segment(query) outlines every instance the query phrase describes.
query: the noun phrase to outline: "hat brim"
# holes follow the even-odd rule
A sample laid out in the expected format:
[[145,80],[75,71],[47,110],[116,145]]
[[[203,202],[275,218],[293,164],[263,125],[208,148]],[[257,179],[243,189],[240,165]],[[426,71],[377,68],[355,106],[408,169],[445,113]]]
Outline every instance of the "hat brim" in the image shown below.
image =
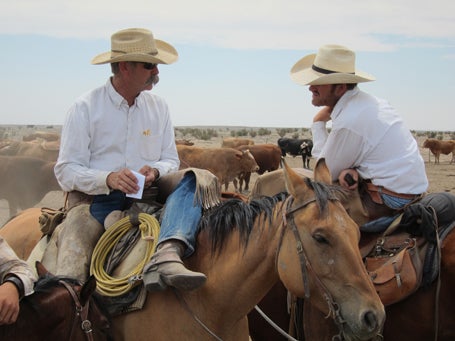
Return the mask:
[[310,54],[301,59],[291,68],[290,75],[291,79],[295,82],[302,85],[315,85],[338,84],[351,84],[374,81],[375,77],[359,70],[355,70],[355,73],[331,73],[327,74],[318,72],[312,69],[312,66],[316,56],[316,54]]
[[120,62],[125,61],[138,62],[160,64],[172,64],[178,60],[178,54],[175,48],[171,45],[161,40],[155,39],[156,48],[158,52],[154,55],[141,53],[131,53],[112,57],[111,51],[100,54],[96,56],[92,59],[91,64],[98,65],[102,64]]

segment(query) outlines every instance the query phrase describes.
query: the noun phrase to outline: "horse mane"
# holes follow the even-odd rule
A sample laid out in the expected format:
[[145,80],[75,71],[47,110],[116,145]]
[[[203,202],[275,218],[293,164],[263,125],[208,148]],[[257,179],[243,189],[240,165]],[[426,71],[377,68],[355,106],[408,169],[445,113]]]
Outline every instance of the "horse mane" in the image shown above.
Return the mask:
[[49,273],[46,274],[41,276],[40,276],[34,287],[34,291],[38,293],[44,293],[48,292],[53,288],[60,285],[58,281],[63,281],[68,283],[72,285],[73,286],[78,285],[76,286],[81,286],[82,284],[80,281],[74,278],[67,277],[61,276],[55,276]]
[[[215,254],[221,252],[225,241],[231,233],[236,230],[239,232],[241,245],[245,249],[248,244],[250,234],[256,218],[271,221],[273,209],[277,203],[284,201],[290,195],[286,192],[281,192],[272,197],[265,196],[251,201],[247,203],[239,199],[233,199],[222,202],[219,206],[212,208],[205,213],[200,222],[200,231],[207,230],[209,241],[211,245],[211,252]],[[305,184],[313,190],[320,213],[323,216],[328,214],[328,201],[333,200],[341,200],[347,197],[348,192],[340,186],[315,181],[309,178],[304,178]]]
[[278,202],[284,201],[288,194],[283,192],[271,197],[262,197],[247,203],[239,199],[233,199],[222,202],[220,205],[209,210],[202,218],[200,224],[200,230],[207,230],[212,253],[220,253],[223,248],[224,243],[227,238],[234,230],[238,230],[240,237],[240,242],[243,247],[246,248],[252,228],[257,217],[261,216],[261,219],[270,221],[273,209]]

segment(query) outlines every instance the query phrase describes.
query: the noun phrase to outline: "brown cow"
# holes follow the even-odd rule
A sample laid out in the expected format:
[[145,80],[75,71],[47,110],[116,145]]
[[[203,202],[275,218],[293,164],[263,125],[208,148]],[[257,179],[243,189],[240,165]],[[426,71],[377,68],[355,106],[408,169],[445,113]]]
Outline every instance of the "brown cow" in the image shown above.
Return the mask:
[[61,190],[54,173],[54,168],[55,162],[51,162],[40,159],[20,156],[0,156],[0,199],[6,199],[9,204],[9,208],[10,216],[14,216],[17,212],[19,208],[24,209],[31,207],[39,203],[48,192],[54,190]]
[[455,140],[447,140],[445,141],[432,138],[430,138],[425,140],[423,144],[423,148],[429,148],[430,152],[435,155],[435,164],[439,164],[439,160],[440,156],[441,153],[447,155],[451,153],[452,153],[452,158],[450,162],[450,163],[454,162],[455,154]]
[[213,173],[219,179],[219,183],[225,185],[225,190],[227,190],[230,181],[233,181],[236,192],[237,190],[237,182],[236,178],[242,173],[249,172],[256,172],[259,168],[252,154],[248,151],[240,151],[233,148],[205,148],[181,145],[177,145],[177,148],[182,168],[192,167],[206,169]]
[[[243,145],[235,149],[244,151],[245,150],[249,150],[255,159],[260,169],[256,172],[260,175],[266,172],[274,171],[278,169],[280,165],[281,155],[281,148],[274,144],[260,144],[256,145]],[[242,192],[242,187],[244,181],[245,183],[244,191],[249,191],[249,184],[251,175],[251,171],[247,173],[243,174],[239,177],[239,191]]]
[[15,156],[26,156],[31,157],[38,158],[49,161],[56,161],[58,157],[59,151],[59,147],[60,141],[44,141],[40,140],[28,141],[4,140],[0,144],[0,155]]
[[224,138],[222,142],[221,148],[222,147],[235,148],[244,145],[254,145],[254,141],[250,139],[246,138]]

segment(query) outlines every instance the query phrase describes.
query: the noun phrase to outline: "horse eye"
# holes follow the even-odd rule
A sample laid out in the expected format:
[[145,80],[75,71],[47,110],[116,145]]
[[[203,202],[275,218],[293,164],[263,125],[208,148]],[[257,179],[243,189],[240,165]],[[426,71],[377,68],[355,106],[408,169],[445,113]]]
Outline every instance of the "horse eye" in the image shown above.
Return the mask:
[[317,242],[321,244],[324,244],[329,245],[329,243],[328,239],[326,239],[323,235],[319,233],[315,233],[313,236],[313,237],[316,241]]

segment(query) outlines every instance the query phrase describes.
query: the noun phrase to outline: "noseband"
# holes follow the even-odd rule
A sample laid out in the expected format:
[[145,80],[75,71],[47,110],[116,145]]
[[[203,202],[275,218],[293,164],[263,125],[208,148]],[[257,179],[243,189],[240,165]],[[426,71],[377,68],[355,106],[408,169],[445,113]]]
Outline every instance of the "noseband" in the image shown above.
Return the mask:
[[[305,299],[309,299],[310,297],[309,277],[308,272],[311,272],[316,284],[321,291],[324,298],[328,304],[329,310],[327,317],[332,317],[340,332],[336,337],[342,338],[343,328],[342,326],[345,322],[341,314],[339,305],[334,300],[332,296],[313,268],[306,254],[301,237],[294,220],[294,214],[295,212],[306,208],[309,204],[317,202],[316,197],[311,198],[296,207],[291,208],[294,198],[290,195],[283,204],[284,208],[282,215],[283,215],[283,227],[276,255],[277,262],[285,232],[287,226],[293,232],[296,242],[296,248],[299,259],[305,294]],[[334,201],[339,201],[339,199],[335,197],[331,197],[327,200]]]
[[80,327],[85,334],[88,341],[93,341],[92,324],[88,319],[89,305],[89,299],[83,307],[79,299],[79,298],[73,288],[69,284],[62,280],[58,282],[63,285],[68,291],[72,297],[76,307],[75,318],[73,318],[73,323],[70,335],[69,340],[72,340],[72,337],[79,319],[80,319],[81,323]]

